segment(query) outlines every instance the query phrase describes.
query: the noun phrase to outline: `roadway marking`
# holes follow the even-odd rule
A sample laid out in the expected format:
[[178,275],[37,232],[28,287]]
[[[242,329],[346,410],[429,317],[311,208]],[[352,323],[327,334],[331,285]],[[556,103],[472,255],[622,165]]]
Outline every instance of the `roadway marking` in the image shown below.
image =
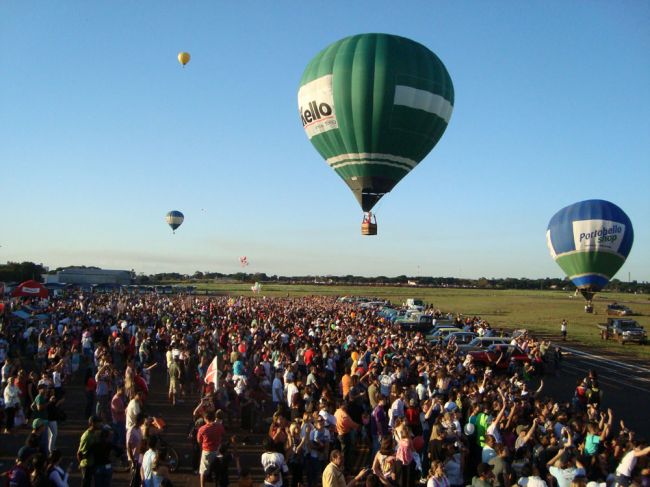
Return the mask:
[[566,350],[576,355],[586,357],[591,359],[595,361],[599,361],[610,365],[616,367],[618,367],[629,370],[634,370],[639,371],[650,374],[650,368],[647,368],[631,364],[623,364],[614,360],[608,359],[602,356],[578,350],[572,348],[564,347],[560,344],[555,344],[563,350]]
[[619,376],[627,380],[646,382],[650,382],[650,379],[636,375],[631,376],[629,371],[625,372],[609,369],[604,366],[600,364],[594,366],[594,362],[584,360],[580,360],[578,357],[574,357],[573,364],[577,364],[589,367],[599,367],[605,370],[605,374]]

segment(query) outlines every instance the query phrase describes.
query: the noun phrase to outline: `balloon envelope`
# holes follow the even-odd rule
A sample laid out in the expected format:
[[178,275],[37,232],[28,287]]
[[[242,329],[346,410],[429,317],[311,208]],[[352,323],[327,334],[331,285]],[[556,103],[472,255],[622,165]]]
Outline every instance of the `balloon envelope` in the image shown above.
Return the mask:
[[581,292],[586,299],[592,300],[593,294],[603,289],[624,263],[631,250],[634,238],[632,223],[627,215],[615,204],[602,200],[586,200],[568,206],[560,210],[551,218],[546,232],[547,244],[552,257]]
[[298,106],[303,127],[312,144],[326,161],[349,186],[364,211],[368,211],[426,156],[436,144],[444,132],[450,119],[454,102],[454,91],[451,79],[445,67],[438,57],[426,47],[410,39],[388,34],[362,34],[342,39],[325,48],[307,66],[302,77],[298,93]]
[[184,66],[189,62],[191,57],[189,53],[187,52],[180,52],[178,55],[178,61]]
[[166,213],[166,222],[172,229],[174,231],[183,223],[184,219],[184,215],[179,211],[174,210]]

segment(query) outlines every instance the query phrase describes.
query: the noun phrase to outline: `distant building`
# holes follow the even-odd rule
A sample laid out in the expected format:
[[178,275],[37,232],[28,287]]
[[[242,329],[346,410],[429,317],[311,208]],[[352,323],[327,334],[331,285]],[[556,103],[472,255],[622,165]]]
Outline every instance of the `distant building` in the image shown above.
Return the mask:
[[111,270],[87,268],[66,268],[54,274],[47,274],[43,276],[46,284],[51,283],[82,285],[110,284],[117,285],[128,285],[132,283],[134,275],[132,271],[124,270]]

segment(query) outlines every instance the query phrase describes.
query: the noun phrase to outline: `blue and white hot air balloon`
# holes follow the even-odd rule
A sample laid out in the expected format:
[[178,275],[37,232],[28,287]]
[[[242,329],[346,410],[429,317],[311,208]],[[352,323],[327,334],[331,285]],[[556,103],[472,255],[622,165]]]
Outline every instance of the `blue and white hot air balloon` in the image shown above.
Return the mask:
[[547,244],[552,257],[576,286],[589,303],[594,295],[605,287],[624,263],[630,252],[634,238],[633,226],[629,218],[616,204],[602,200],[586,200],[568,206],[560,210],[551,218],[546,232]]
[[169,211],[166,215],[165,219],[167,224],[171,227],[174,233],[177,228],[183,223],[184,219],[184,215],[180,211],[172,210],[174,211]]

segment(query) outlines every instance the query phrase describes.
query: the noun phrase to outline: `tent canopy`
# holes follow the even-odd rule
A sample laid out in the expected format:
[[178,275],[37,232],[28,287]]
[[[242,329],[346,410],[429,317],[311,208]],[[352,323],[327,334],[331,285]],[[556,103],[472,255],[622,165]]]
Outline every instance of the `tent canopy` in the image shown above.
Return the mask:
[[33,297],[44,298],[48,297],[49,293],[47,289],[42,284],[37,282],[38,281],[30,280],[22,283],[15,288],[12,293],[12,297]]

